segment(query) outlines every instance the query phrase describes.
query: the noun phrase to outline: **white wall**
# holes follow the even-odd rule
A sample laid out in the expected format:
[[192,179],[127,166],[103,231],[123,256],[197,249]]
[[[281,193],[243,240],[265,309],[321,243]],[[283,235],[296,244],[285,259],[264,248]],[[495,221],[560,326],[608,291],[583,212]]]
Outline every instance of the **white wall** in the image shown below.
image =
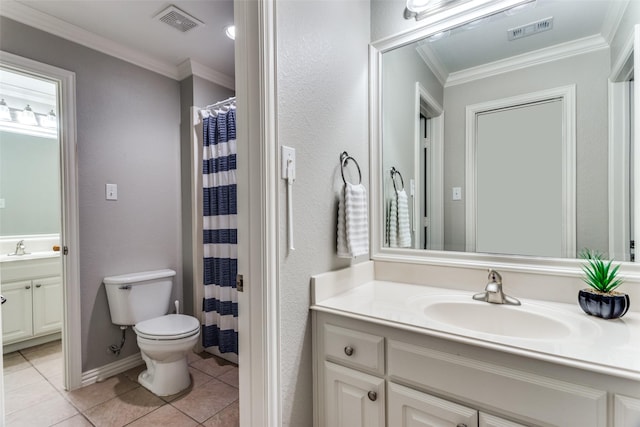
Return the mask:
[[[80,251],[80,266],[82,370],[87,371],[119,359],[107,351],[108,345],[120,342],[120,330],[111,321],[102,279],[106,276],[168,267],[177,271],[174,296],[180,297],[182,293],[180,214],[180,140],[179,133],[180,111],[178,82],[112,57],[41,31],[2,17],[0,21],[0,49],[76,73],[76,82],[80,247],[70,249]],[[133,331],[129,330],[121,359],[138,351]],[[118,184],[119,201],[105,201],[105,183]]]
[[348,266],[351,261],[336,258],[336,222],[337,207],[335,195],[341,184],[339,154],[345,150],[359,161],[363,182],[368,188],[368,85],[369,0],[336,1],[280,1],[276,3],[278,144],[296,148],[297,166],[293,208],[296,248],[295,252],[287,254],[285,191],[284,181],[279,189],[281,198],[280,243],[281,253],[280,266],[281,390],[283,426],[312,426],[312,398],[311,329],[309,312],[311,275]]

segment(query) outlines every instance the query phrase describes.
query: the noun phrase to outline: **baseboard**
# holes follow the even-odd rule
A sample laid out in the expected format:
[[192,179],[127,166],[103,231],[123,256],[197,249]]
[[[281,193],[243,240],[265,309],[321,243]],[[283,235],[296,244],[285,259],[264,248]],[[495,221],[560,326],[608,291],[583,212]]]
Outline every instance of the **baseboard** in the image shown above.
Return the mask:
[[140,353],[137,353],[122,359],[108,364],[82,373],[81,386],[84,386],[99,382],[116,375],[138,366],[144,363]]
[[61,339],[61,332],[34,338],[27,340],[14,343],[3,346],[3,353],[6,354],[34,346],[43,344]]

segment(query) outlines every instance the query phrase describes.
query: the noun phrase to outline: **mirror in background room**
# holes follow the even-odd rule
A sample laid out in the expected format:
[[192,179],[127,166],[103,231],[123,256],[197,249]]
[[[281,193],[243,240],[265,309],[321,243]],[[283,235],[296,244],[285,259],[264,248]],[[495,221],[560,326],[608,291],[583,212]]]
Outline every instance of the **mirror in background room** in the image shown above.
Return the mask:
[[380,64],[380,118],[382,199],[381,244],[387,248],[405,248],[575,259],[583,248],[593,249],[618,260],[632,261],[633,217],[632,127],[634,30],[640,16],[640,2],[621,0],[539,0],[420,39],[381,51]]

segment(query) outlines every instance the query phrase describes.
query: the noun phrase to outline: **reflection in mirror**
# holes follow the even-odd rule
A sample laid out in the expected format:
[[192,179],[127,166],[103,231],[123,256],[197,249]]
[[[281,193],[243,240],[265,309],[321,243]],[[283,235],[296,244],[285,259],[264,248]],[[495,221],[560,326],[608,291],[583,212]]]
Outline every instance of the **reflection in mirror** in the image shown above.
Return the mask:
[[21,238],[36,235],[59,235],[61,226],[60,163],[60,147],[57,128],[57,101],[58,87],[56,82],[42,79],[0,67],[0,171],[0,239],[12,237]]
[[[380,63],[380,110],[382,181],[382,246],[453,251],[572,258],[583,248],[593,249],[618,260],[632,261],[633,217],[632,137],[630,105],[633,100],[633,51],[634,29],[640,20],[640,2],[620,0],[550,0],[538,0],[525,8],[498,13],[382,52]],[[404,176],[408,219],[399,214],[405,197],[394,188],[390,173],[393,168]],[[400,240],[400,223],[408,222],[409,238]]]

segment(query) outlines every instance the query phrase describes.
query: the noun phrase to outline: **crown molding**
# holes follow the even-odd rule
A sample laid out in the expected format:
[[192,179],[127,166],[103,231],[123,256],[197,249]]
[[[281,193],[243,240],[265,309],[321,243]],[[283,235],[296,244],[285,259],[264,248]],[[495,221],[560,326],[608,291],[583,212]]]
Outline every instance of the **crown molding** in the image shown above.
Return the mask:
[[[234,89],[236,83],[233,78],[200,64],[193,62],[187,67],[182,64],[176,65],[162,61],[145,53],[115,42],[74,25],[39,11],[13,0],[1,0],[0,15],[92,49],[117,58],[175,80],[181,80],[191,74],[195,75],[228,88]],[[185,75],[185,71],[191,73]]]
[[432,72],[439,82],[444,86],[447,80],[449,74],[445,66],[439,59],[431,47],[427,43],[421,43],[415,48],[418,54]]
[[610,45],[624,16],[624,14],[629,3],[629,0],[622,0],[620,1],[612,2],[607,12],[602,28],[601,34],[607,42]]
[[178,79],[181,80],[192,75],[205,79],[211,82],[232,90],[235,90],[235,79],[227,75],[214,70],[188,58],[177,66]]
[[539,65],[570,57],[595,51],[609,48],[609,45],[603,37],[599,35],[595,35],[545,48],[475,67],[455,72],[449,74],[445,87],[449,87],[466,83],[476,80],[514,71],[532,66]]

